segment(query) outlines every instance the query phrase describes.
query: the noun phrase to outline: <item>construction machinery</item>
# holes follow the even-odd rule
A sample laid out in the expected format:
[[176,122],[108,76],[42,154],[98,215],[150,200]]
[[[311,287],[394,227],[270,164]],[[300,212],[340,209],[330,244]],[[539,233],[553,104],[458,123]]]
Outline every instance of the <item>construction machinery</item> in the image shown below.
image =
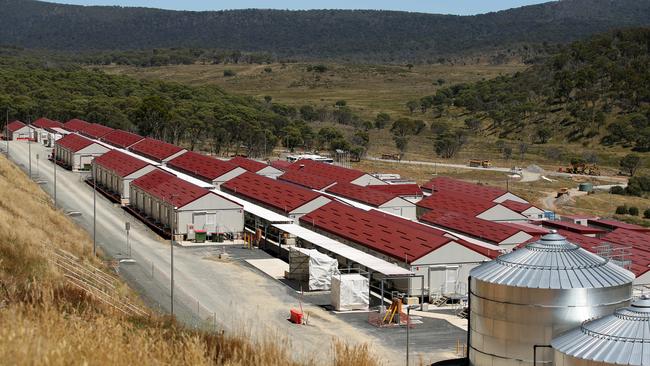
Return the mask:
[[471,167],[479,167],[488,168],[492,166],[492,164],[490,160],[485,160],[474,159],[470,160],[468,165]]
[[588,164],[580,162],[581,163],[573,163],[569,166],[564,168],[560,167],[557,172],[563,172],[573,174],[578,174],[596,176],[600,175],[599,167],[595,164]]

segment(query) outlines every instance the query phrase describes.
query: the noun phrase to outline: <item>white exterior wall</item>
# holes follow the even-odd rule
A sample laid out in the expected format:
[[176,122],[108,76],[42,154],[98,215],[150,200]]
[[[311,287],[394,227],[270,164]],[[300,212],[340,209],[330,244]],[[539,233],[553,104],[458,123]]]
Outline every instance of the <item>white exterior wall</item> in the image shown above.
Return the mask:
[[504,206],[500,205],[496,205],[491,208],[487,210],[476,216],[478,218],[490,221],[527,221],[526,217]]
[[34,130],[33,128],[27,125],[11,133],[11,140],[26,139],[33,139],[35,135]]
[[128,204],[130,197],[130,183],[134,180],[149,173],[150,172],[157,169],[154,165],[148,165],[123,178],[119,178],[117,185],[119,188],[122,200],[123,200],[123,204]]
[[368,174],[365,174],[349,183],[361,186],[376,185],[384,185],[389,184],[379,179]]
[[636,278],[635,279],[633,283],[635,285],[646,285],[650,284],[650,271],[649,271],[645,273]]
[[378,207],[380,210],[397,215],[413,220],[417,220],[416,209],[415,204],[408,201],[400,197],[397,197]]
[[217,188],[222,184],[248,171],[240,167],[236,167],[236,168],[213,180],[212,184]]
[[[544,219],[544,211],[534,206],[522,212],[522,214],[531,220],[540,220]],[[586,222],[585,225],[586,227]]]
[[274,179],[276,179],[285,172],[280,170],[269,165],[269,166],[266,167],[256,172],[256,174],[257,174]]
[[332,201],[328,198],[323,196],[319,196],[313,200],[295,209],[289,213],[289,218],[293,219],[297,224],[300,217],[313,211]]
[[[91,164],[94,158],[95,157],[100,156],[109,151],[110,150],[106,147],[97,143],[93,143],[85,148],[80,150],[71,155],[72,161],[71,167],[72,165],[72,170],[75,171],[81,170],[82,167],[86,164]],[[84,155],[91,155],[89,156],[81,157]]]
[[505,202],[503,201],[510,200],[523,203],[529,203],[526,200],[510,192],[508,192],[503,195],[493,200],[493,202],[498,203]]
[[520,244],[525,242],[531,239],[532,237],[531,235],[522,231],[519,231],[518,233],[514,235],[499,243],[499,247],[500,247],[508,251],[511,251],[512,249]]
[[[463,246],[455,242],[450,242],[411,263],[411,269],[415,274],[424,276],[425,296],[429,295],[446,294],[466,294],[468,286],[467,281],[470,270],[484,262],[492,260],[490,258]],[[414,278],[410,280],[411,284],[411,293],[419,295],[421,291],[421,278]]]

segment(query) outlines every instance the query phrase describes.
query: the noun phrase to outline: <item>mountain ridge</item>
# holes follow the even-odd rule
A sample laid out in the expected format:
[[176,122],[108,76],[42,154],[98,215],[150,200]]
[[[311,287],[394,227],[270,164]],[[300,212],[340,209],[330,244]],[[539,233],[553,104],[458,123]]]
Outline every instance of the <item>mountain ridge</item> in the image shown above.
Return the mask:
[[85,6],[58,4],[29,0],[0,0],[0,16],[9,24],[20,24],[20,27],[3,27],[0,31],[0,43],[25,47],[75,51],[183,47],[232,49],[254,52],[268,52],[285,57],[308,58],[331,58],[357,60],[390,61],[412,60],[434,62],[437,57],[476,50],[501,48],[520,43],[565,43],[597,33],[623,27],[650,25],[650,1],[618,0],[565,0],[470,16],[371,10],[261,10],[257,9],[210,11],[199,12],[110,6]]

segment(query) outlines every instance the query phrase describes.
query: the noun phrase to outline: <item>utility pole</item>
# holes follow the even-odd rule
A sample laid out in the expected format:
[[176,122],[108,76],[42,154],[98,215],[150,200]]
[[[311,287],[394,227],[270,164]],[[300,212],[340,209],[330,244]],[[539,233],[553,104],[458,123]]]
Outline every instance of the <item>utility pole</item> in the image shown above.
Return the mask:
[[91,164],[91,173],[93,181],[93,256],[96,256],[96,186],[95,169],[94,164]]
[[409,339],[410,331],[410,311],[413,306],[414,308],[414,305],[408,305],[406,306],[407,310],[407,320],[406,341],[406,366],[407,366],[411,365],[409,364],[410,360],[409,361],[410,349]]
[[126,221],[128,222],[125,222],[126,240],[126,245],[129,259],[130,257],[131,259],[131,249],[129,243],[129,236],[130,226],[130,222]]
[[179,195],[173,194],[170,197],[170,219],[169,223],[171,232],[170,244],[171,266],[171,287],[170,291],[171,299],[171,315],[174,316],[174,249],[174,217],[174,206],[173,199]]
[[52,152],[53,159],[54,165],[54,202],[55,210],[57,207],[57,165],[58,165],[56,153],[56,147],[55,147]]
[[9,114],[9,107],[7,107],[6,112],[6,118],[5,131],[6,149],[6,153],[8,159],[9,157],[9,139],[8,132]]
[[[32,164],[31,145],[31,138],[28,138],[28,142],[29,160],[29,178],[32,179]],[[30,125],[31,123],[31,118],[28,121]]]

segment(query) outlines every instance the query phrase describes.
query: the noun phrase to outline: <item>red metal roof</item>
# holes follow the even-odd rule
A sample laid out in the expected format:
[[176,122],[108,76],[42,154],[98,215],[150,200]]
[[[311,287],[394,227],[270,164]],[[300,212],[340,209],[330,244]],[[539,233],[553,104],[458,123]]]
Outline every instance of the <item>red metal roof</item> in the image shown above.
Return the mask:
[[327,189],[326,192],[376,207],[378,207],[399,196],[396,195],[375,190],[350,183],[337,183],[337,184]]
[[101,140],[107,143],[120,148],[126,148],[145,138],[141,136],[130,132],[116,129],[102,137]]
[[339,183],[344,182],[348,183],[364,175],[365,173],[361,171],[337,166],[333,164],[329,164],[307,159],[301,159],[290,165],[286,170],[295,170],[329,178]]
[[61,138],[54,143],[72,152],[76,152],[81,150],[95,143],[89,139],[74,133],[66,135]]
[[276,161],[272,161],[270,165],[277,169],[284,171],[285,171],[293,164],[289,162],[284,160],[274,160]]
[[521,213],[535,206],[529,203],[524,203],[516,201],[510,200],[506,200],[500,203],[500,204],[516,212]]
[[104,136],[113,131],[113,129],[109,127],[96,123],[92,123],[87,126],[80,129],[79,132],[88,137],[94,139],[98,139]]
[[356,243],[399,260],[410,263],[454,240],[441,236],[427,234],[423,231],[414,230],[409,226],[398,223],[393,220],[371,214],[366,211],[333,201],[300,218],[301,225],[309,225],[342,238]]
[[[404,218],[389,214],[381,210],[371,209],[366,213],[389,220],[409,228],[409,230],[418,231],[422,232],[426,235],[442,236],[447,237],[453,236],[454,235],[421,223],[409,220]],[[454,237],[453,240],[459,244],[488,257],[493,259],[502,253],[497,251]]]
[[616,243],[623,244],[635,247],[641,249],[646,250],[650,250],[650,234],[633,230],[623,229],[617,229],[608,233],[601,238],[602,239]]
[[611,230],[619,229],[624,229],[643,232],[650,232],[650,227],[645,227],[638,225],[627,223],[615,220],[601,219],[589,219],[588,222],[589,225],[592,225],[605,228]]
[[57,127],[62,128],[63,126],[62,122],[52,120],[44,117],[42,117],[33,122],[32,125],[37,128],[43,128],[41,129]]
[[278,179],[303,186],[312,189],[321,190],[337,182],[333,179],[317,175],[310,174],[305,172],[294,170],[289,170],[279,177]]
[[151,138],[146,138],[129,147],[128,149],[138,154],[156,161],[160,162],[165,159],[183,150],[182,148],[162,141]]
[[243,196],[280,211],[288,213],[305,204],[321,196],[319,193],[291,184],[248,172],[228,181],[221,185],[221,189],[239,196]]
[[268,165],[264,163],[250,159],[239,156],[237,156],[227,161],[233,165],[238,166],[250,172],[255,173],[267,167]]
[[468,196],[456,191],[445,191],[443,192],[436,192],[416,203],[417,206],[439,212],[448,212],[452,211],[461,213],[469,217],[475,217],[497,205],[499,205],[487,199],[483,199],[473,196]]
[[420,217],[420,221],[428,223],[477,238],[491,242],[497,245],[503,241],[524,230],[522,230],[496,222],[476,218],[464,215],[460,213],[451,211],[445,212],[441,212],[431,211]]
[[93,160],[93,163],[103,166],[107,169],[115,172],[119,177],[125,177],[149,165],[149,164],[137,158],[117,150],[110,150],[110,151]]
[[368,188],[379,191],[392,194],[399,196],[423,196],[423,192],[417,184],[387,184],[385,185],[369,185]]
[[529,223],[517,222],[500,222],[500,224],[512,227],[534,236],[544,235],[550,232],[550,229],[543,228],[542,226]]
[[12,133],[28,125],[18,120],[16,120],[11,122],[6,126],[6,128],[7,130]]
[[161,170],[155,170],[135,180],[130,184],[140,188],[146,192],[166,202],[172,202],[174,206],[180,208],[212,192],[204,188],[197,186],[175,176]]
[[183,154],[169,161],[167,164],[170,167],[183,172],[194,177],[210,183],[219,177],[237,168],[236,166],[224,161],[190,151]]
[[567,231],[575,232],[583,235],[590,234],[601,234],[606,232],[605,230],[598,228],[586,226],[567,221],[544,221],[540,223],[544,226],[557,229],[561,229]]
[[427,191],[436,192],[451,191],[460,193],[465,196],[470,196],[479,197],[485,200],[491,201],[509,192],[503,189],[491,186],[467,182],[447,177],[441,176],[432,179],[421,187]]
[[82,130],[90,125],[90,123],[83,120],[77,119],[72,119],[67,122],[63,124],[63,128],[69,131],[73,132],[77,132]]

